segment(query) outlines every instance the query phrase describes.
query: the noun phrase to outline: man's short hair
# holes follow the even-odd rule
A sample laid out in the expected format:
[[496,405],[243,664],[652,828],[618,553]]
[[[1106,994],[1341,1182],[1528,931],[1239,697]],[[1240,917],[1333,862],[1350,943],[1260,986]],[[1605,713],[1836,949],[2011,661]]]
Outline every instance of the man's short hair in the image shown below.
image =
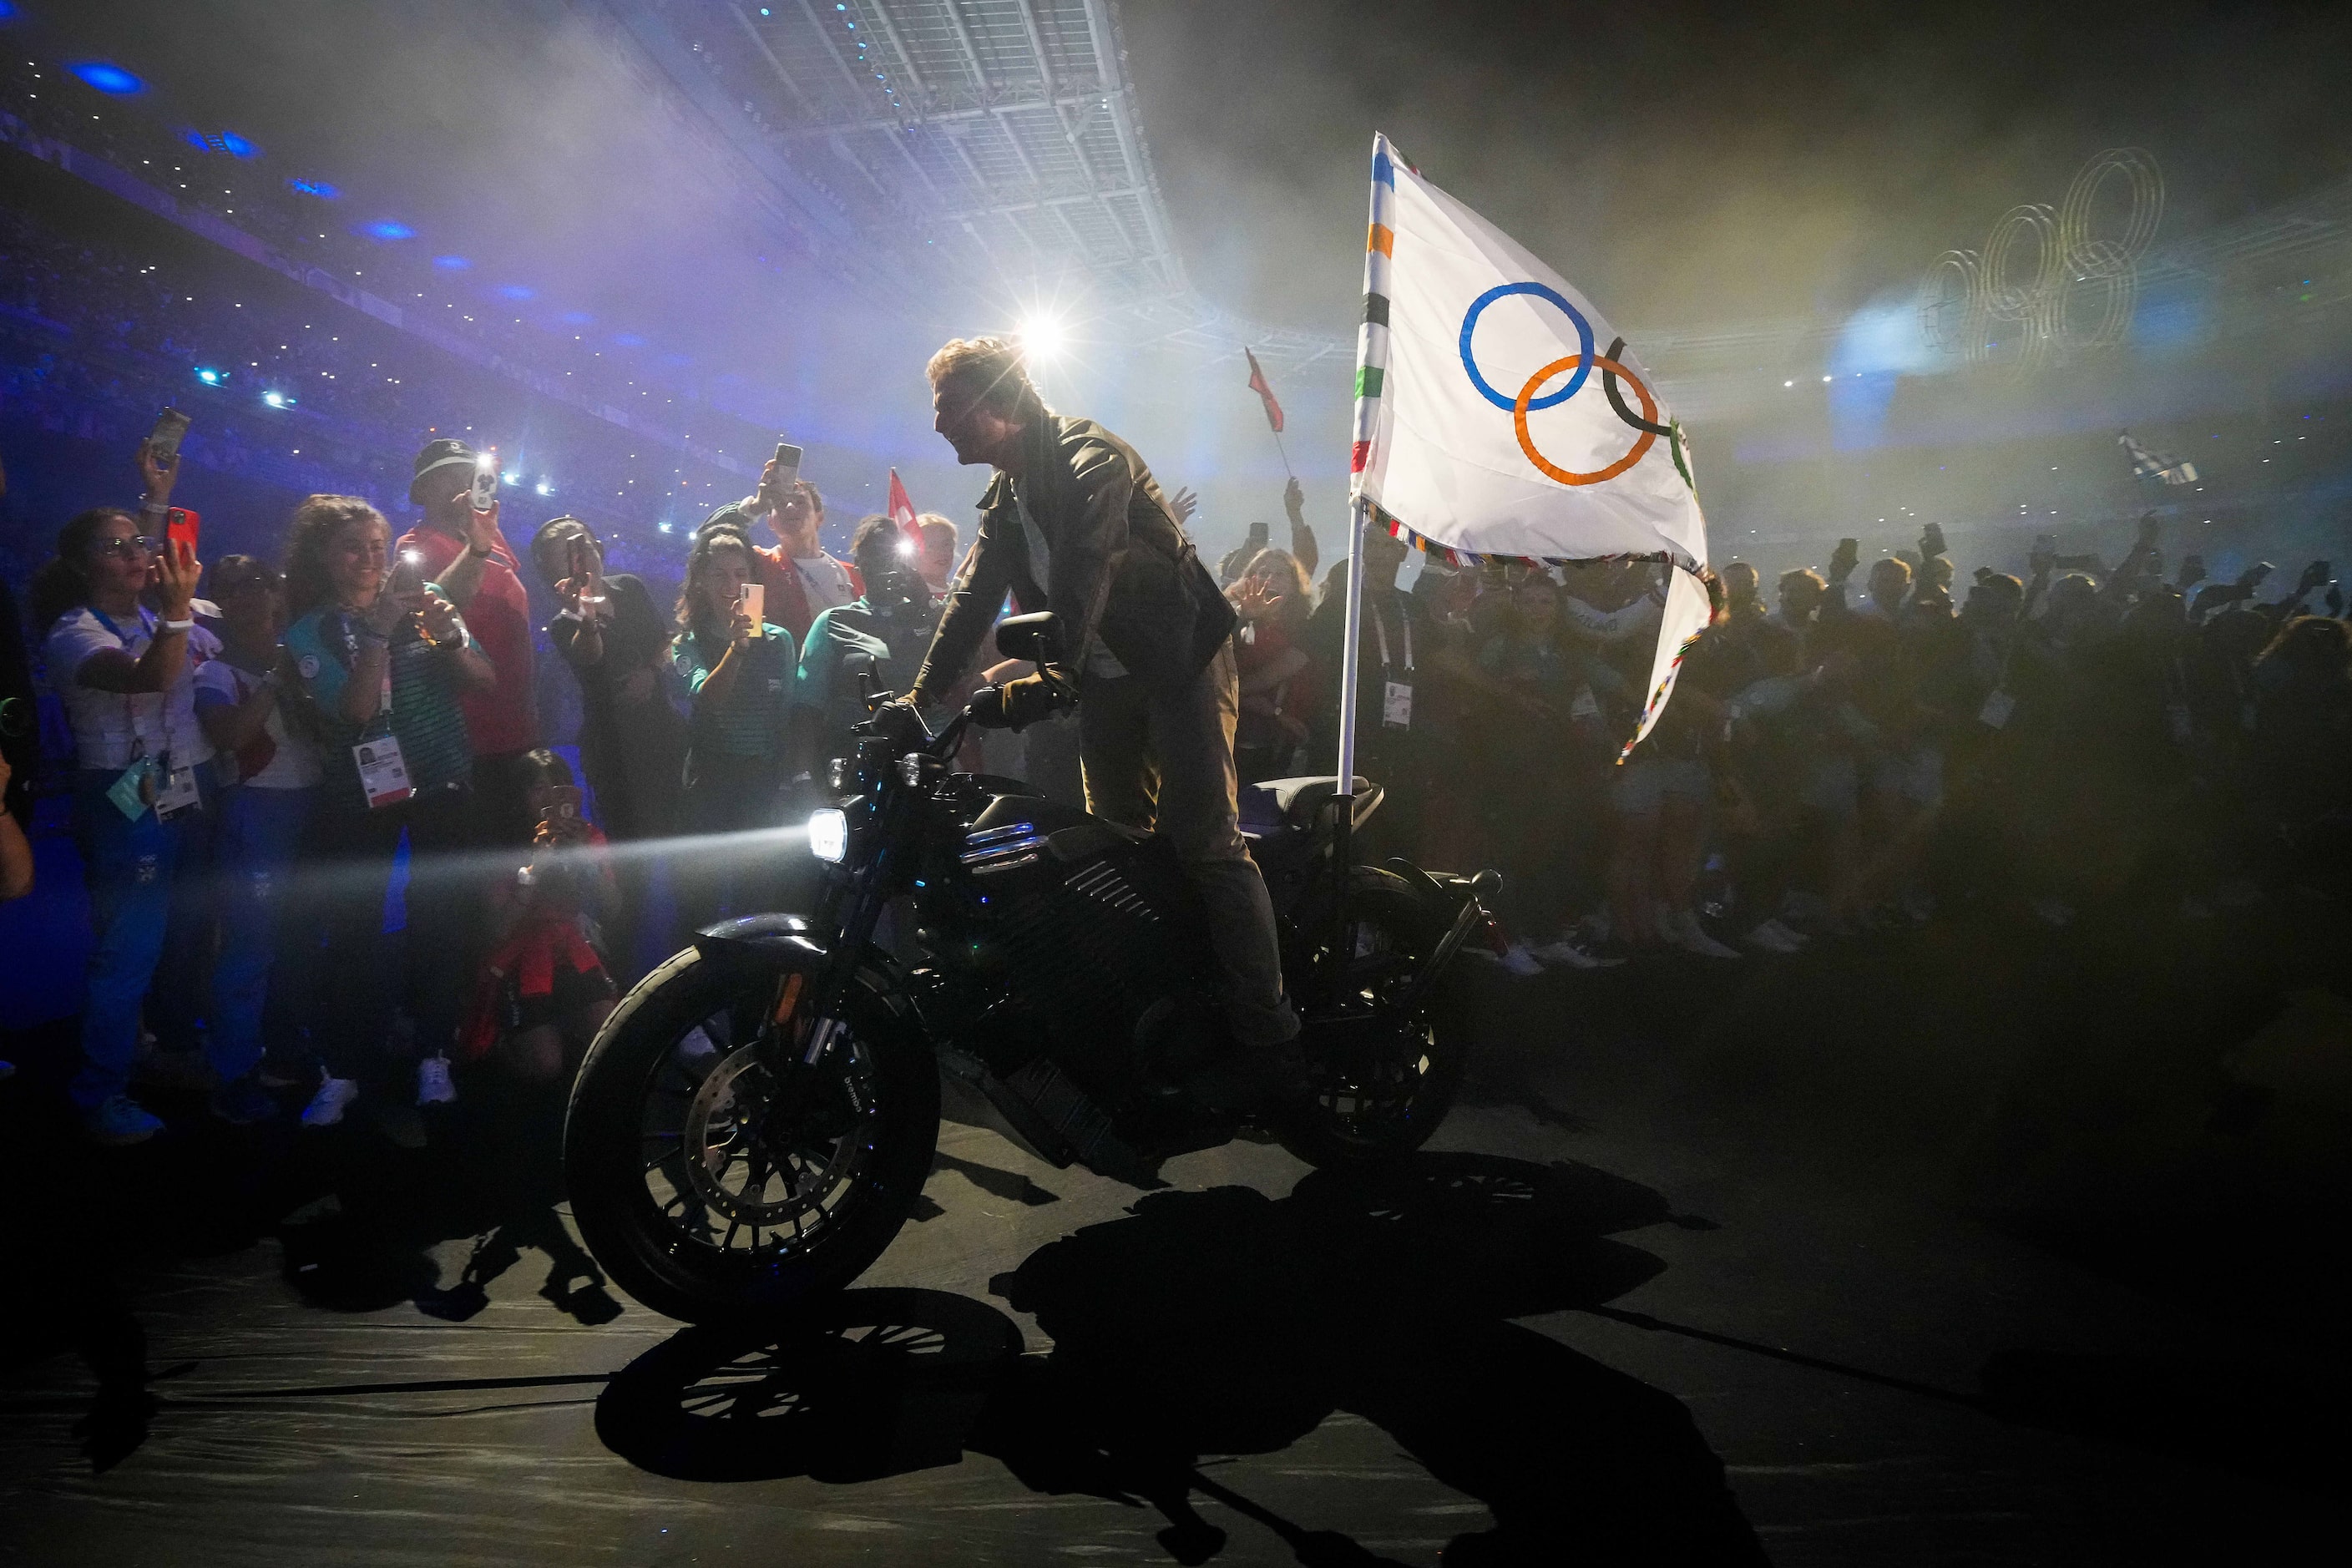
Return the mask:
[[795,479],[795,487],[799,492],[806,497],[813,513],[822,518],[825,509],[823,496],[816,486],[811,480],[803,478]]
[[853,561],[861,563],[870,551],[877,550],[895,554],[898,546],[899,529],[894,520],[884,514],[872,514],[861,520],[852,535],[851,551]]
[[970,393],[980,405],[1003,416],[1023,416],[1036,401],[1036,394],[1026,374],[1024,353],[1015,341],[995,335],[949,341],[930,358],[925,371],[934,390],[951,384]]
[[1881,575],[1898,576],[1906,586],[1913,580],[1913,573],[1909,563],[1896,556],[1889,555],[1874,562],[1870,569],[1870,576],[1875,578]]
[[1826,592],[1826,580],[1810,569],[1800,567],[1782,573],[1778,580],[1778,591],[1783,595],[1795,591]]

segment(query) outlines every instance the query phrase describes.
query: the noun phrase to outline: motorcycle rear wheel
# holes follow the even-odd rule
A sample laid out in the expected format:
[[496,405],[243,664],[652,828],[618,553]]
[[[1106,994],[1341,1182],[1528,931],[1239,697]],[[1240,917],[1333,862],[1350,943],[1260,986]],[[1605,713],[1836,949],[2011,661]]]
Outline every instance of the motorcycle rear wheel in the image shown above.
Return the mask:
[[[1301,1041],[1314,1093],[1309,1104],[1287,1113],[1277,1131],[1282,1144],[1298,1158],[1320,1169],[1362,1168],[1393,1162],[1419,1148],[1444,1121],[1460,1090],[1469,1044],[1464,981],[1457,970],[1449,970],[1405,1016],[1390,1026],[1366,1031],[1309,1016]],[[1357,867],[1349,900],[1349,982],[1342,1000],[1342,1010],[1365,1014],[1402,987],[1446,932],[1446,921],[1402,879],[1385,870]],[[1331,942],[1328,908],[1309,914],[1298,928],[1321,957]]]
[[[693,1323],[740,1323],[771,1318],[816,1296],[845,1288],[875,1261],[901,1228],[920,1193],[935,1152],[940,1109],[936,1065],[916,1025],[876,984],[853,984],[839,1030],[817,1067],[801,1068],[792,1038],[804,1037],[806,1005],[791,1004],[817,980],[814,971],[782,971],[746,956],[687,950],[657,968],[628,994],[601,1029],[573,1085],[563,1155],[572,1211],[588,1249],[618,1286],[653,1310]],[[763,1031],[782,1026],[792,1037],[764,1053],[751,1047]]]

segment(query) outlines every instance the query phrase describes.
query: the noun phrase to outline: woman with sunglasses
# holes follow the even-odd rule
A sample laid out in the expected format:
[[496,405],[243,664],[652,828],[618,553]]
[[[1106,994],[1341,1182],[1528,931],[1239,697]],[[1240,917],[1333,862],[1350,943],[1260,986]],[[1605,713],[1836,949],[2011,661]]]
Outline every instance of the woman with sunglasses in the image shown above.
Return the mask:
[[[141,1033],[142,1004],[163,948],[178,844],[201,803],[194,768],[210,758],[210,744],[194,721],[193,668],[219,646],[195,626],[190,605],[202,571],[191,546],[159,542],[176,463],[160,464],[143,446],[140,457],[148,491],[141,514],[103,507],[75,515],[58,534],[57,552],[33,584],[34,618],[50,683],[64,707],[76,742],[75,827],[90,899],[93,933],[81,1027],[83,1065],[68,1089],[94,1140],[112,1146],[144,1142],[163,1125],[127,1092]],[[152,588],[155,609],[142,605],[142,594]]]

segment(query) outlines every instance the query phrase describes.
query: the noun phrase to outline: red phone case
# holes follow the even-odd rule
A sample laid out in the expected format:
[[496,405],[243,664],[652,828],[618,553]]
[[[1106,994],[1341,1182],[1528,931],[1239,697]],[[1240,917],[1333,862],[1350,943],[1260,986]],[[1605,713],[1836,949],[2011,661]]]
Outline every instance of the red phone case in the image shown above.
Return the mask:
[[194,510],[175,507],[169,510],[166,518],[166,540],[173,543],[185,542],[192,555],[197,552],[201,522],[200,514]]

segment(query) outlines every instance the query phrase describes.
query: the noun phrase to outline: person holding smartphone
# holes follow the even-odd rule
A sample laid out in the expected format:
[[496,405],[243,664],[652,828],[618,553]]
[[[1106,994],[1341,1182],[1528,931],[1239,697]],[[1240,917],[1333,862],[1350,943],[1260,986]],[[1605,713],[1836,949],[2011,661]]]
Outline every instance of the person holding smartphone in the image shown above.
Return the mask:
[[763,469],[758,491],[729,511],[764,521],[778,542],[775,546],[754,550],[754,580],[763,588],[770,619],[784,627],[797,647],[804,639],[817,615],[827,609],[852,602],[863,593],[864,585],[854,567],[830,555],[819,542],[824,517],[824,500],[814,485],[798,476],[799,449],[786,444]]
[[[90,897],[93,942],[87,968],[81,1029],[82,1065],[68,1091],[92,1138],[110,1146],[144,1142],[163,1124],[129,1095],[129,1079],[140,1040],[142,1004],[163,952],[179,847],[200,797],[192,759],[211,750],[194,725],[192,638],[197,630],[189,606],[203,570],[193,551],[142,531],[140,515],[162,519],[175,469],[142,447],[142,468],[149,488],[142,513],[103,507],[75,515],[58,534],[56,552],[32,584],[33,618],[52,686],[61,700],[76,742],[75,831]],[[152,585],[161,609],[150,610],[140,600]]]
[[[226,1080],[241,1084],[237,1120],[270,1120],[278,1108],[268,1091],[304,1080],[304,1060],[291,1055],[285,1021],[295,1016],[280,982],[298,978],[294,964],[277,973],[277,957],[285,939],[280,914],[299,845],[316,800],[321,770],[316,747],[288,729],[281,697],[290,677],[278,644],[287,622],[282,578],[268,562],[242,554],[226,556],[212,568],[213,594],[223,613],[225,653],[196,672],[196,717],[215,746],[220,800],[214,854],[218,948],[212,970],[210,1038]],[[280,1020],[276,1062],[266,1061],[264,1011]]]
[[[672,642],[672,660],[692,700],[680,821],[686,832],[703,837],[778,826],[791,752],[791,708],[798,649],[787,628],[763,619],[752,605],[761,594],[751,538],[741,528],[722,521],[699,530],[691,551],[677,614],[681,629]],[[725,844],[696,845],[684,868],[689,886],[679,897],[680,915],[703,924],[751,890],[736,878],[743,855]]]
[[532,775],[526,758],[541,742],[536,706],[534,638],[528,593],[519,575],[519,559],[500,530],[493,469],[486,486],[476,485],[492,454],[479,454],[457,439],[439,438],[426,444],[415,457],[408,500],[424,511],[421,523],[398,538],[396,551],[418,554],[424,574],[464,617],[495,674],[489,686],[467,693],[463,703],[479,826],[487,842],[520,847],[530,842],[536,823],[527,802]]
[[[580,756],[604,831],[614,839],[641,841],[674,833],[687,741],[685,723],[670,704],[669,629],[643,581],[630,574],[605,575],[602,542],[580,519],[561,517],[543,524],[531,543],[534,563],[554,590],[562,608],[545,628],[550,641],[574,674],[581,693]],[[607,922],[609,955],[622,973],[632,978],[640,971],[635,916],[648,906],[648,859],[632,855],[620,863],[622,895]]]
[[383,937],[383,910],[395,852],[404,831],[410,847],[405,931],[408,1000],[419,1045],[416,1103],[429,1106],[455,1099],[446,1056],[468,973],[476,887],[455,868],[473,844],[470,750],[462,700],[493,686],[498,674],[452,604],[413,562],[396,577],[389,561],[390,526],[363,499],[314,495],[295,510],[286,552],[288,609],[296,618],[284,635],[299,727],[320,746],[323,778],[306,847],[307,880],[320,890],[298,917],[316,949],[306,955],[322,978],[312,1035],[326,1077],[301,1119],[310,1129],[335,1126],[363,1092],[376,1100],[379,1126],[399,1143],[421,1142],[423,1128],[403,1097],[389,1091],[394,1070],[386,1046],[397,975]]

